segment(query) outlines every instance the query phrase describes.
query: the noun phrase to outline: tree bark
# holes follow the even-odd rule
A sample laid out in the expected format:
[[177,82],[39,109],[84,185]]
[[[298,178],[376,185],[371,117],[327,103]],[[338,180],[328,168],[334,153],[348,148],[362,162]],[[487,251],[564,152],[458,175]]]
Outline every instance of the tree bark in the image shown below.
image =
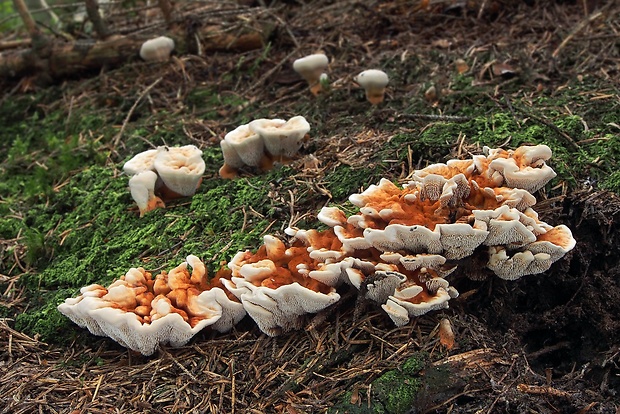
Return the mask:
[[[56,41],[49,44],[44,54],[39,53],[35,48],[25,50],[9,51],[0,55],[0,77],[15,77],[43,73],[52,78],[60,78],[86,71],[98,70],[104,66],[115,67],[130,61],[139,59],[139,51],[142,44],[151,37],[131,35],[124,36],[116,35],[100,41],[93,40],[70,43],[63,41]],[[204,52],[223,51],[246,51],[262,48],[273,28],[270,24],[253,30],[246,29],[241,33],[228,33],[219,26],[208,26],[197,28],[193,34],[187,35],[184,27],[177,27],[164,35],[173,38],[175,42],[175,54],[182,55],[197,50]],[[200,48],[195,44],[200,38]]]

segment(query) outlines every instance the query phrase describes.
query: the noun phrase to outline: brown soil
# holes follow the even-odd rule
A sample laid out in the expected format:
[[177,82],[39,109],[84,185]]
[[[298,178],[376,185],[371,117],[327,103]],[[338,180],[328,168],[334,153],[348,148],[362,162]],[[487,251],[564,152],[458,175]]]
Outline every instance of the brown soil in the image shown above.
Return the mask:
[[[612,193],[590,190],[572,190],[542,202],[537,209],[545,221],[570,227],[578,243],[574,250],[548,272],[509,283],[492,277],[476,282],[464,277],[468,269],[460,269],[451,281],[461,293],[449,310],[421,317],[405,327],[395,328],[378,308],[357,302],[352,291],[336,308],[309,321],[307,329],[270,339],[246,319],[229,334],[201,333],[189,345],[179,349],[166,348],[150,358],[137,355],[104,338],[89,338],[90,342],[63,347],[47,345],[12,329],[5,321],[0,326],[0,408],[2,413],[272,413],[320,413],[339,406],[338,412],[373,412],[372,381],[423,351],[429,361],[416,377],[425,382],[410,413],[620,413],[620,198]],[[333,57],[334,79],[387,58],[398,59],[405,51],[416,54],[419,67],[431,71],[441,87],[441,70],[447,71],[455,56],[464,56],[469,46],[502,50],[496,54],[510,59],[515,67],[527,68],[532,83],[541,76],[547,79],[546,87],[554,88],[573,78],[577,59],[583,68],[604,69],[618,80],[617,68],[596,51],[618,40],[617,32],[583,42],[576,33],[564,46],[561,42],[599,6],[608,14],[620,10],[596,1],[517,2],[487,0],[464,2],[431,1],[430,7],[418,7],[418,2],[313,2],[314,8],[295,2],[277,2],[265,12],[281,19],[272,39],[272,51],[258,78],[237,80],[241,85],[219,84],[219,91],[252,95],[267,108],[289,107],[308,93],[290,68],[291,57],[321,49]],[[321,176],[309,176],[307,185],[322,194],[321,178],[337,164],[363,165],[392,131],[373,134],[350,127],[358,135],[353,155],[339,153],[353,142],[345,130],[333,132],[362,118],[375,132],[394,120],[390,113],[380,110],[367,117],[365,100],[361,96],[349,106],[334,98],[329,114],[322,114],[323,126],[317,133],[332,137],[331,142],[315,143],[307,149],[323,161]],[[121,69],[145,88],[160,76],[172,96],[155,95],[164,109],[184,79],[192,79],[189,89],[233,68],[240,56],[220,53],[208,63],[189,59],[182,70],[176,68],[157,75],[135,66]],[[220,122],[189,125],[188,137],[202,143],[209,142],[211,129],[218,134],[231,128],[236,108],[222,108]],[[437,326],[441,318],[448,316],[456,333],[456,346],[448,351],[439,344]],[[461,148],[439,148],[417,155],[413,162],[438,161]],[[421,84],[404,91],[391,91],[388,99],[402,103],[423,95]],[[81,100],[103,99],[95,86],[72,86]],[[423,128],[432,120],[414,116],[402,120],[403,128]],[[325,196],[295,207],[312,213],[325,201]],[[126,80],[117,75],[104,81],[120,94]],[[405,167],[397,165],[385,173],[397,178],[406,175]],[[14,93],[32,84],[23,80],[11,84]],[[412,66],[402,69],[403,80],[420,68]],[[245,53],[248,63],[261,57],[259,51]],[[445,107],[445,113],[459,116],[459,107]],[[353,92],[345,85],[334,94]]]

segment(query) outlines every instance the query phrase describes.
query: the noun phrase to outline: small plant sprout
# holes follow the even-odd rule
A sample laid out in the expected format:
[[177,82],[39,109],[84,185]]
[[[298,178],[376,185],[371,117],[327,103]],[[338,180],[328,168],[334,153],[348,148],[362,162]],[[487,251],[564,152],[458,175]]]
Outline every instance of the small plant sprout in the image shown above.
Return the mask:
[[329,91],[330,87],[330,82],[327,73],[322,73],[319,79],[319,81],[321,88],[322,91]]
[[161,36],[156,38],[148,40],[142,44],[140,51],[140,57],[147,62],[164,62],[169,60],[171,54],[175,47],[175,43],[173,39],[163,36]]
[[293,64],[293,69],[305,79],[308,84],[313,95],[318,95],[323,90],[322,85],[321,78],[327,67],[329,62],[327,56],[323,54],[312,54],[299,59],[295,60]]
[[375,69],[369,69],[371,70],[366,70],[357,75],[354,79],[355,82],[365,89],[366,97],[368,101],[374,105],[376,105],[384,101],[385,93],[385,89],[389,81],[388,75],[383,71]]

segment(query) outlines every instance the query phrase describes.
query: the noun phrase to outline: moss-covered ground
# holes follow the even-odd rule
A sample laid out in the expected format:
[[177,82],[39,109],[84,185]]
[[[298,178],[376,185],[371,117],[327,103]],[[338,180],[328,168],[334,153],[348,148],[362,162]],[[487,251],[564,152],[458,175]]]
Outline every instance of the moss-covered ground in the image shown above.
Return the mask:
[[[374,32],[374,40],[385,46],[381,53],[365,54],[351,40],[338,43],[326,30],[321,48],[334,59],[330,67],[331,92],[314,98],[291,70],[289,62],[277,66],[290,51],[290,41],[279,39],[259,50],[238,55],[218,54],[210,59],[189,59],[150,66],[138,63],[115,69],[84,82],[69,80],[24,91],[8,82],[0,101],[0,315],[12,328],[58,347],[90,342],[92,337],[59,314],[55,307],[89,283],[107,284],[134,266],[156,271],[174,267],[190,253],[201,257],[213,273],[240,250],[258,248],[265,233],[281,234],[291,222],[303,227],[318,226],[315,216],[322,205],[333,203],[350,210],[347,197],[384,177],[401,181],[416,167],[481,152],[484,146],[514,148],[523,144],[547,144],[555,153],[550,163],[558,175],[538,197],[558,195],[589,187],[620,193],[620,102],[616,71],[581,71],[579,58],[563,54],[554,62],[564,70],[548,69],[536,53],[524,57],[506,45],[469,50],[471,37],[462,33],[460,46],[449,49],[427,43],[414,55],[405,44],[416,36],[394,29],[394,42],[373,23],[366,22],[360,27],[342,26],[362,37]],[[131,199],[121,165],[136,153],[156,146],[194,144],[202,149],[207,166],[203,182],[194,197],[173,201],[141,218]],[[266,172],[247,170],[237,180],[222,180],[217,173],[223,161],[218,142],[227,131],[258,117],[287,117],[303,114],[313,127],[297,161]],[[416,354],[398,367],[377,372],[364,386],[372,385],[372,405],[351,404],[353,390],[339,398],[336,412],[405,413],[416,404],[423,364]],[[352,74],[369,66],[383,68],[392,78],[385,103],[375,107],[368,104],[362,91],[351,83]],[[511,59],[517,75],[510,77],[492,75],[488,62]],[[460,75],[453,65],[460,57],[472,67]],[[157,78],[161,82],[141,101],[137,97]],[[398,18],[401,13],[385,5],[389,18]],[[437,97],[424,96],[430,85],[436,85]],[[493,19],[488,30],[498,33]],[[480,35],[488,45],[494,43],[484,34]],[[308,163],[310,154],[319,164]]]

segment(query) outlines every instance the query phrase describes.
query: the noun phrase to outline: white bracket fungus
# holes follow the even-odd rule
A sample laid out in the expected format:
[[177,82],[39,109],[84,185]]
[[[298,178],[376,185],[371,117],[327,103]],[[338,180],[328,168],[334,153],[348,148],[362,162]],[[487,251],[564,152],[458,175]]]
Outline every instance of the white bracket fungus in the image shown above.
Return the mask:
[[240,126],[226,134],[220,144],[224,159],[224,165],[220,168],[219,173],[222,178],[235,178],[242,166],[259,167],[264,170],[270,169],[275,162],[287,162],[297,154],[310,128],[309,124],[303,116],[295,116],[286,121],[281,119],[258,119]]
[[[264,243],[256,252],[244,251],[236,254],[221,275],[208,281],[204,264],[195,256],[188,256],[186,261],[169,272],[162,272],[153,279],[144,269],[130,269],[125,276],[107,288],[95,284],[82,288],[80,296],[68,299],[57,308],[76,323],[97,335],[107,335],[128,347],[146,354],[153,353],[159,344],[183,345],[200,329],[210,326],[219,331],[230,330],[247,312],[264,333],[274,335],[301,327],[305,314],[320,311],[340,300],[336,289],[343,281],[363,291],[366,297],[378,302],[397,326],[402,326],[412,318],[433,310],[447,308],[449,300],[459,295],[447,278],[461,262],[470,259],[483,263],[500,278],[511,280],[545,271],[574,247],[576,242],[568,228],[562,225],[554,227],[540,220],[533,208],[536,201],[531,193],[545,185],[556,174],[544,163],[551,156],[547,146],[532,146],[513,150],[489,149],[469,160],[451,160],[444,164],[435,164],[414,172],[413,181],[402,188],[385,179],[348,198],[360,211],[349,216],[336,207],[325,207],[318,214],[319,220],[330,228],[324,230],[288,228],[284,232],[291,238],[286,241],[271,235],[264,236]],[[246,163],[242,142],[246,139],[263,142],[266,129],[281,130],[286,121],[261,120],[237,132],[246,138],[225,139],[221,144],[230,166]],[[148,204],[157,179],[158,159],[171,153],[170,149],[157,155],[145,154],[125,169],[136,174],[132,179],[137,185],[135,197]],[[250,162],[254,164],[265,154],[262,147]],[[272,152],[286,151],[272,146]]]
[[[159,345],[168,344],[173,347],[183,346],[198,332],[208,326],[222,332],[228,331],[246,315],[242,304],[229,298],[222,286],[208,285],[204,265],[196,256],[189,256],[187,260],[169,273],[164,272],[156,277],[159,284],[154,281],[150,273],[141,268],[132,268],[126,274],[107,288],[99,285],[92,285],[82,288],[78,297],[67,299],[57,307],[59,311],[81,327],[86,328],[94,335],[107,336],[124,346],[145,355],[152,355]],[[187,270],[188,262],[193,263],[193,271],[191,277]]]

